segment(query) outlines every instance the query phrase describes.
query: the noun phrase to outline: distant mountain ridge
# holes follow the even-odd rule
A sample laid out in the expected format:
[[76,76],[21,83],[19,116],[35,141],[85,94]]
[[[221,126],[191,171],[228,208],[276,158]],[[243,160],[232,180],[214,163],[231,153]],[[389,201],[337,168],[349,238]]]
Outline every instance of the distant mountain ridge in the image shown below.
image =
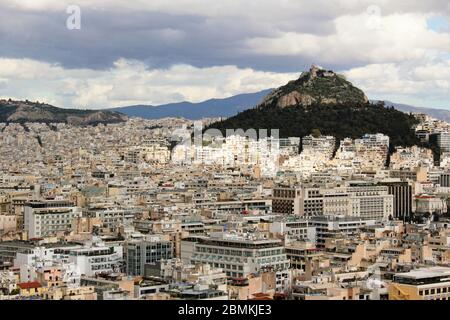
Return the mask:
[[8,100],[0,100],[0,122],[7,122],[17,123],[32,122],[55,123],[66,123],[76,125],[93,125],[101,123],[105,124],[123,122],[129,119],[123,114],[116,112],[102,110],[98,111],[94,110],[66,109],[60,108],[47,104],[37,102],[23,101],[15,101],[10,99]]
[[[409,105],[397,103],[389,101],[384,101],[384,102],[387,107],[391,106],[398,110],[403,112],[422,113],[426,114],[430,116],[439,120],[445,121],[450,123],[450,110],[433,108],[429,108],[417,107]],[[374,103],[376,103],[381,102],[378,100],[370,100]]]
[[[168,117],[180,117],[192,120],[197,120],[206,117],[221,117],[226,118],[234,116],[240,112],[250,109],[265,102],[267,105],[267,96],[274,96],[275,89],[267,89],[260,92],[243,94],[221,99],[212,99],[197,103],[185,102],[173,103],[155,106],[147,105],[139,105],[113,108],[105,110],[119,112],[131,117],[140,117],[146,119],[158,119]],[[401,104],[389,101],[385,101],[386,106],[392,106],[397,110],[404,112],[425,113],[437,119],[450,122],[450,110],[431,108],[416,107],[411,105]],[[378,100],[369,100],[373,103],[378,103]]]
[[139,105],[106,109],[110,111],[116,111],[125,114],[130,117],[139,117],[147,119],[156,119],[168,117],[182,117],[187,119],[196,120],[208,117],[230,117],[235,115],[238,113],[253,107],[262,101],[263,98],[272,91],[272,88],[254,93],[242,94],[222,99],[212,99],[197,103],[186,102],[174,103],[156,106],[146,105]]

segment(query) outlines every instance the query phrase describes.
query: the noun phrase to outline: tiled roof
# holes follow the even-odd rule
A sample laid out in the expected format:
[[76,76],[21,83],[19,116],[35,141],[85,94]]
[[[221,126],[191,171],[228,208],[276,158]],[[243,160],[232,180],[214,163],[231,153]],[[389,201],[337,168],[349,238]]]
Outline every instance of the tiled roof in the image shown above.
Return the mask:
[[19,288],[23,289],[40,288],[41,286],[41,284],[37,281],[32,281],[34,282],[30,282],[18,283]]

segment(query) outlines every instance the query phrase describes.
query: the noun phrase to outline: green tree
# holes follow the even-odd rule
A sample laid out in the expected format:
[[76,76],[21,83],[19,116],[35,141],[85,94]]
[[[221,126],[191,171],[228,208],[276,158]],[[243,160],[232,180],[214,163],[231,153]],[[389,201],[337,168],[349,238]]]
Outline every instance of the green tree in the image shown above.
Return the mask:
[[313,130],[312,128],[311,135],[315,138],[317,138],[321,136],[322,135],[320,129],[316,128],[314,128]]

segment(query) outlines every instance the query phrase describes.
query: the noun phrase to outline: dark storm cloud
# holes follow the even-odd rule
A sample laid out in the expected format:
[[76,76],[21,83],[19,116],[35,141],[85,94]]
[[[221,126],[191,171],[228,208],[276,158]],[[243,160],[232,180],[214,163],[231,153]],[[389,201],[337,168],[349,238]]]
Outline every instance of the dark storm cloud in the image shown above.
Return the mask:
[[318,25],[316,17],[286,20],[269,24],[247,19],[232,17],[220,17],[214,18],[197,15],[180,15],[146,11],[142,12],[130,10],[122,12],[111,10],[94,10],[82,8],[81,30],[67,30],[66,21],[68,16],[67,12],[28,11],[5,9],[0,11],[0,56],[11,58],[27,58],[60,64],[66,68],[80,68],[103,69],[111,67],[119,58],[134,59],[146,62],[151,67],[167,67],[174,64],[184,63],[199,67],[222,65],[233,65],[271,71],[289,71],[309,64],[309,58],[293,57],[284,57],[256,54],[245,49],[245,40],[255,37],[276,36],[280,31],[301,30],[305,33],[324,35],[335,32],[332,20],[325,20]]

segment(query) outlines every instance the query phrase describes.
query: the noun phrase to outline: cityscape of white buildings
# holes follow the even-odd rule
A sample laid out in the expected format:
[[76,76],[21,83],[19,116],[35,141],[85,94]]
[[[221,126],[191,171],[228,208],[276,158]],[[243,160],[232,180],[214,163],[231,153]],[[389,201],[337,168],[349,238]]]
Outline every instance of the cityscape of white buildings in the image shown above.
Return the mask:
[[[450,283],[436,280],[450,272],[450,222],[448,211],[450,188],[450,124],[417,113],[420,124],[413,129],[423,142],[435,146],[434,151],[418,146],[398,146],[392,153],[389,136],[378,133],[368,133],[357,139],[346,138],[341,141],[315,133],[305,137],[280,138],[275,136],[256,139],[247,135],[202,136],[199,144],[189,140],[197,123],[188,120],[171,118],[156,120],[131,119],[124,123],[81,127],[66,124],[16,123],[0,124],[0,282],[0,299],[157,300],[184,299],[230,300],[291,299],[308,300],[449,299]],[[203,119],[202,123],[205,127],[215,119]],[[428,279],[424,289],[420,279]]]

